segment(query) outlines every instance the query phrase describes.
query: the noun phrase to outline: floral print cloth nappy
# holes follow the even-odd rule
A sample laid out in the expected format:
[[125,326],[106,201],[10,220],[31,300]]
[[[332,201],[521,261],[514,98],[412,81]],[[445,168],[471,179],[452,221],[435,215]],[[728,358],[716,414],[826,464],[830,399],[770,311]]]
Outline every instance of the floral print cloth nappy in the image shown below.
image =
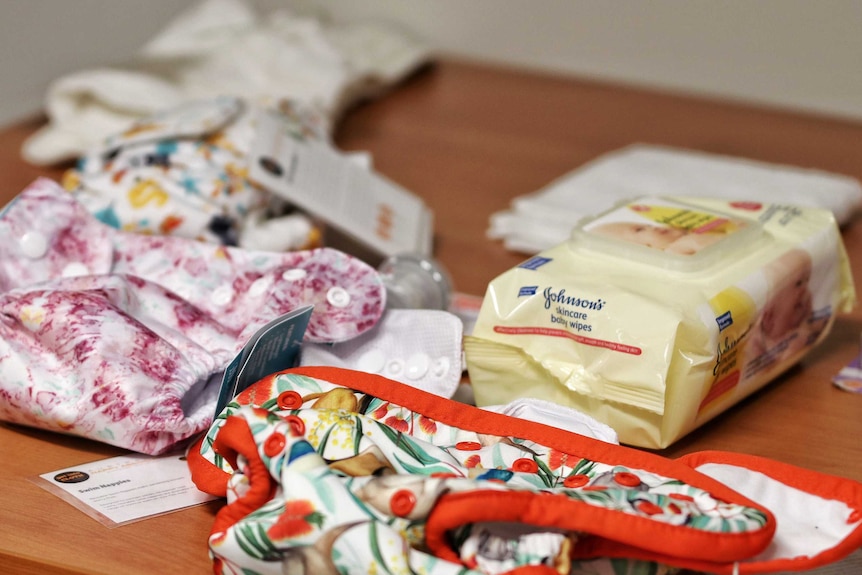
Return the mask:
[[252,249],[279,251],[306,249],[320,244],[321,232],[308,216],[290,208],[287,204],[249,179],[249,153],[260,116],[265,114],[294,139],[328,140],[322,120],[315,109],[282,99],[266,106],[250,104],[237,97],[223,96],[192,101],[139,120],[126,130],[111,137],[79,159],[77,167],[66,172],[62,183],[86,209],[104,223],[125,231],[184,237]]
[[[840,505],[818,515],[820,535],[831,516],[830,541],[822,540],[810,555],[789,560],[781,554],[799,552],[776,536],[776,521],[771,511],[694,468],[703,460],[676,461],[439,398],[376,375],[330,367],[301,367],[270,375],[237,396],[219,416],[206,436],[188,452],[193,478],[201,490],[228,498],[218,514],[208,541],[216,573],[419,573],[436,574],[559,573],[658,574],[677,566],[719,573],[759,573],[813,566],[845,553],[862,544],[862,484],[744,457],[737,473],[747,466],[759,467],[742,482],[762,485],[773,470],[782,480],[801,475],[819,494],[810,501],[798,494],[784,499],[791,508],[802,502],[796,516],[781,510],[791,529],[804,534],[799,516],[824,506],[822,499],[841,492]],[[699,458],[713,464],[723,455]]]
[[144,453],[159,454],[206,429],[213,418],[221,372],[259,328],[277,317],[303,305],[315,305],[305,335],[310,342],[345,341],[374,327],[385,307],[385,290],[376,271],[365,263],[331,248],[283,253],[249,251],[181,238],[124,233],[99,222],[54,182],[42,178],[29,186],[0,213],[0,372],[0,420],[79,435]]

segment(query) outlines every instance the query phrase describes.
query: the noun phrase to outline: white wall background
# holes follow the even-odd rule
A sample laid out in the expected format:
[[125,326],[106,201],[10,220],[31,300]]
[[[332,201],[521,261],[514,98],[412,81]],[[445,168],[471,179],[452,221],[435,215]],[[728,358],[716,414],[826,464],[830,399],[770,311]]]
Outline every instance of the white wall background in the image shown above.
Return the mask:
[[[862,0],[362,0],[246,0],[264,13],[276,6],[288,6],[302,13],[326,14],[338,22],[368,19],[397,23],[428,41],[439,53],[682,92],[719,97],[862,120]],[[0,0],[0,126],[36,112],[51,80],[71,71],[125,61],[173,16],[198,0]]]

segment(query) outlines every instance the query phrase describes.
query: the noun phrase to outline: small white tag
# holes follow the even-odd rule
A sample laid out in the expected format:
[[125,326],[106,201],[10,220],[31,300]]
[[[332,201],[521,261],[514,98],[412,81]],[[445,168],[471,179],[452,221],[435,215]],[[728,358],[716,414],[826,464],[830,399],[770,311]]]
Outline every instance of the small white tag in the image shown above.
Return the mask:
[[301,140],[283,129],[283,123],[265,111],[258,118],[256,135],[249,156],[249,177],[260,185],[349,236],[371,250],[386,257],[403,253],[430,254],[432,235],[432,214],[421,199],[369,169],[324,142],[315,140]]
[[43,474],[34,478],[34,482],[106,526],[113,527],[207,502],[216,498],[197,489],[193,482],[185,457],[180,453],[158,457],[136,454],[95,461]]

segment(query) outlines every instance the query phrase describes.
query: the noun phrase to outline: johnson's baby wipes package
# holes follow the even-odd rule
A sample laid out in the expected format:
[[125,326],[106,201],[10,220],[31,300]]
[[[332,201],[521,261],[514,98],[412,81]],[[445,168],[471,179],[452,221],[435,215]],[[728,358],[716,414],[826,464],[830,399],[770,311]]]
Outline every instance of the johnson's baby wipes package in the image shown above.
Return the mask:
[[495,279],[489,285],[472,335],[465,338],[466,361],[477,405],[503,404],[521,397],[536,397],[578,409],[615,428],[622,443],[649,448],[664,448],[778,376],[824,338],[838,313],[849,311],[855,302],[854,285],[838,228],[830,211],[783,205],[694,198],[643,197],[626,202],[601,215],[578,223],[569,241],[540,253]]

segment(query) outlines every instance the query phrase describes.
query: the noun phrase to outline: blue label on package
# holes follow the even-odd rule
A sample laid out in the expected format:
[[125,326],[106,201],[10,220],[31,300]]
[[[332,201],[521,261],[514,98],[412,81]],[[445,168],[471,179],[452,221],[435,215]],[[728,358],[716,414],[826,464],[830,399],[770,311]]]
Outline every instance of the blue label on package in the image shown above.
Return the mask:
[[715,318],[718,325],[720,331],[732,325],[733,321],[730,310]]
[[552,258],[549,258],[536,256],[536,257],[531,258],[518,266],[518,267],[526,269],[534,270],[552,261]]
[[306,306],[292,311],[273,320],[258,330],[226,369],[223,377],[215,413],[216,418],[228,403],[238,394],[267,375],[296,366],[302,341],[313,307]]
[[518,297],[527,296],[532,296],[536,294],[539,286],[524,286],[519,289]]

